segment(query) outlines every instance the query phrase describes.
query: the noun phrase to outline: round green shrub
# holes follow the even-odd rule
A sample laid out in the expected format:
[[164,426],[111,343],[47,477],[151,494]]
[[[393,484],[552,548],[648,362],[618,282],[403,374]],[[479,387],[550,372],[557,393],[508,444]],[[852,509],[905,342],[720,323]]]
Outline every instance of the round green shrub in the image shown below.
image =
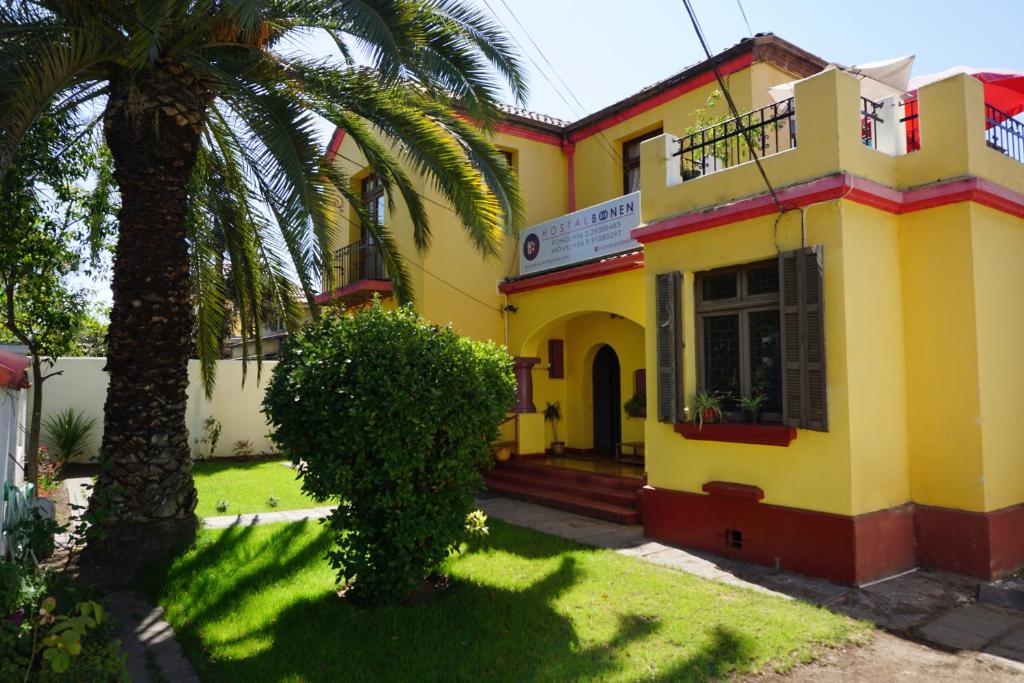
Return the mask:
[[480,469],[491,464],[500,421],[514,402],[515,385],[511,359],[504,349],[492,343],[475,341],[420,319],[410,308],[385,311],[378,301],[356,315],[330,314],[289,338],[275,368],[263,404],[274,431],[272,438],[282,453],[298,466],[305,491],[321,502],[335,496],[342,501],[329,519],[337,545],[327,556],[354,599],[371,603],[390,602],[406,598],[475,527],[466,521],[483,481]]

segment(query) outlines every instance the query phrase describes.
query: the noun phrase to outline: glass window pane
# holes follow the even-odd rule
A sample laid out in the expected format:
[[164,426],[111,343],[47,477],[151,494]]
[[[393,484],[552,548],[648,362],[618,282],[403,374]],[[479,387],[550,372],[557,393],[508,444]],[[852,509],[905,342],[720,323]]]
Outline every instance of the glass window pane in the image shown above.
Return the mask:
[[718,300],[733,299],[737,297],[737,277],[735,271],[718,275],[704,276],[702,280],[702,296],[704,301],[711,301]]
[[626,194],[627,194],[640,190],[640,166],[635,166],[626,170],[626,181],[624,189]]
[[747,271],[747,295],[754,295],[767,294],[778,292],[779,287],[778,278],[778,267],[774,262],[771,265],[752,268]]
[[749,342],[750,352],[751,394],[764,393],[768,398],[762,406],[762,412],[780,413],[782,409],[780,326],[779,310],[749,312],[748,324],[750,337]]
[[639,151],[640,141],[630,141],[632,142],[625,143],[623,147],[623,158],[628,161],[640,158],[639,157]]
[[735,410],[735,400],[740,394],[740,355],[739,318],[738,314],[707,316],[703,317],[704,345],[704,390],[722,394],[730,399],[723,402],[723,409]]

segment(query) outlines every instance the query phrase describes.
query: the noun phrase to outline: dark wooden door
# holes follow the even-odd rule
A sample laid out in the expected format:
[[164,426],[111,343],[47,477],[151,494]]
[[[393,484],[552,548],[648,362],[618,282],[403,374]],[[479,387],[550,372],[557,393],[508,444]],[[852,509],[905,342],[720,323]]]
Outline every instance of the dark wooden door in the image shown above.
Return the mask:
[[617,443],[621,441],[621,404],[620,367],[618,357],[612,347],[605,345],[597,352],[593,364],[594,445],[595,453],[601,455],[613,455]]

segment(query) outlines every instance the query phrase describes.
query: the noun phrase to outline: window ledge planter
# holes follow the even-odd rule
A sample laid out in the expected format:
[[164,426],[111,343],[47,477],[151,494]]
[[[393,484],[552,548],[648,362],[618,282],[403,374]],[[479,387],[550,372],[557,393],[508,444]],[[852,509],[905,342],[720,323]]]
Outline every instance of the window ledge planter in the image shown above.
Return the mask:
[[686,439],[755,444],[787,447],[797,437],[796,428],[779,425],[749,424],[743,423],[705,423],[702,428],[692,423],[677,423],[674,429]]

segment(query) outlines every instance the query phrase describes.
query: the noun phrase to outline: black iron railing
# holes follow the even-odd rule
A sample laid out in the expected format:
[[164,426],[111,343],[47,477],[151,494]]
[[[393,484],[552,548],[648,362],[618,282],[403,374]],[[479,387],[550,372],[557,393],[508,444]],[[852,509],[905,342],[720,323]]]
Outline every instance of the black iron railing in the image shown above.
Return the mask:
[[904,125],[906,141],[906,148],[907,154],[921,149],[919,113],[919,102],[915,99],[909,99],[901,103],[905,115],[900,119],[900,123]]
[[387,278],[380,251],[371,238],[367,237],[350,244],[336,251],[333,258],[333,268],[335,279],[334,287],[343,287],[362,280],[386,280]]
[[989,147],[1003,153],[1019,162],[1024,163],[1024,123],[989,104],[985,104],[986,130],[986,140]]
[[866,146],[877,149],[878,131],[878,125],[884,123],[884,119],[879,116],[878,111],[882,108],[882,103],[873,101],[865,97],[861,97],[861,129],[862,141]]
[[743,136],[748,135],[755,152],[759,158],[785,151],[796,146],[795,99],[790,98],[718,123],[680,138],[679,147],[673,156],[680,156],[682,179],[687,180],[753,160],[748,142]]

